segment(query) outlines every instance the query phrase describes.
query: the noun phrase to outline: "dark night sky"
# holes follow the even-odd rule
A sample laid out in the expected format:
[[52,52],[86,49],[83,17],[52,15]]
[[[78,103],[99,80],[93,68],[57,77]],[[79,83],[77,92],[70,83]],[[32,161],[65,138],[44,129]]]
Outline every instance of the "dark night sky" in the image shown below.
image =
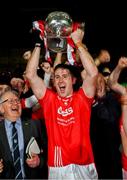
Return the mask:
[[[59,1],[59,4],[54,1],[54,8],[50,7],[46,8],[42,6],[44,8],[9,8],[5,10],[0,12],[0,20],[1,24],[0,33],[0,47],[13,48],[28,47],[32,46],[31,41],[31,37],[29,31],[32,26],[32,21],[39,19],[45,20],[45,19],[49,13],[56,10],[68,12],[74,21],[78,21],[85,22],[85,41],[89,49],[94,50],[102,48],[106,48],[110,50],[113,54],[122,55],[127,55],[127,21],[127,17],[125,8],[124,4],[116,2],[113,6],[108,1],[100,3],[94,3],[89,1],[89,4],[84,1],[78,0],[77,3],[73,3],[77,1],[63,0],[65,1]],[[47,5],[50,4],[50,1],[47,1]]]

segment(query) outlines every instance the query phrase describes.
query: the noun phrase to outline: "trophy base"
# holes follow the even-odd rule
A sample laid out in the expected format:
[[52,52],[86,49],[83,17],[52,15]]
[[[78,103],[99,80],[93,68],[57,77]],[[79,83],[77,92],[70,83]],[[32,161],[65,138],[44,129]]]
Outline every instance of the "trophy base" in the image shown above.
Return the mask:
[[58,52],[63,52],[61,53],[67,52],[67,42],[66,38],[64,38],[58,37],[60,38],[56,37],[54,38],[47,38],[47,42],[48,48],[49,50],[57,53]]

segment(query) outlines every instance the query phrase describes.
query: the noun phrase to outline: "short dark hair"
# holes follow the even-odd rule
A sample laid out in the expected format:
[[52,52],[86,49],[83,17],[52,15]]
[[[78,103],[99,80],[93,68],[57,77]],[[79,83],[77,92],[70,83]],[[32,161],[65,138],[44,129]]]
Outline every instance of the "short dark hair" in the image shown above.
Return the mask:
[[75,76],[74,71],[75,67],[74,69],[74,66],[66,64],[61,63],[61,64],[56,65],[55,69],[54,67],[54,73],[57,69],[61,68],[59,69],[65,69],[69,70],[72,75]]

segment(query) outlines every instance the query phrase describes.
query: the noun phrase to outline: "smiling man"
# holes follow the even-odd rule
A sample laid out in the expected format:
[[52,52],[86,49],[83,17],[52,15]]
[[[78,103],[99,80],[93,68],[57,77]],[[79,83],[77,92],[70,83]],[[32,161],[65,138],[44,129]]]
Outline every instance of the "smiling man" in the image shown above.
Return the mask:
[[75,82],[75,78],[72,73],[72,69],[70,65],[64,64],[60,64],[55,67],[54,72],[54,86],[56,91],[47,88],[43,80],[37,74],[37,69],[40,55],[41,47],[35,47],[35,48],[29,61],[28,62],[26,70],[26,76],[28,79],[32,89],[35,95],[38,99],[43,111],[45,121],[47,129],[48,139],[48,157],[49,175],[49,179],[96,179],[98,178],[95,166],[94,161],[91,145],[89,131],[90,121],[91,107],[96,87],[96,78],[98,73],[97,68],[91,56],[82,44],[82,40],[84,36],[84,32],[78,28],[76,31],[71,34],[71,36],[79,52],[80,57],[84,68],[86,72],[85,80],[83,82],[82,87],[78,90],[74,92],[73,86]]
[[[43,168],[42,170],[44,160],[43,155],[41,152],[38,156],[38,154],[33,154],[30,160],[25,153],[26,148],[29,141],[30,141],[31,137],[35,137],[39,145],[40,149],[42,149],[42,141],[40,133],[40,129],[38,129],[37,124],[36,124],[30,119],[21,119],[22,108],[21,105],[18,93],[16,91],[12,90],[9,89],[1,94],[0,99],[0,111],[3,115],[3,119],[0,123],[0,156],[1,160],[0,161],[0,179],[25,179],[23,178],[29,179],[33,179],[44,178],[40,175],[43,175]],[[17,157],[17,161],[15,161],[15,149],[17,149]],[[13,127],[16,129],[14,136],[13,134]],[[14,149],[14,144],[16,144],[16,146]],[[14,167],[17,165],[18,169]],[[17,175],[17,169],[19,173]],[[17,137],[16,139],[16,135],[17,133]]]

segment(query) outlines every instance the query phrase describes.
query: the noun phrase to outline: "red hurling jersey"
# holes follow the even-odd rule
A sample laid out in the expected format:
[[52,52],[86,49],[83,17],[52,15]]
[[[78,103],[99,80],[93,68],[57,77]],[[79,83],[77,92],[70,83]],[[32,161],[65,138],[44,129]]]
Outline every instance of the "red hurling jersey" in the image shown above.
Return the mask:
[[75,164],[84,165],[89,164],[94,162],[93,156],[90,139],[90,123],[91,107],[93,100],[93,98],[88,98],[84,93],[82,88],[80,88],[79,91],[73,93],[73,95],[67,98],[63,98],[59,97],[56,93],[51,90],[47,89],[45,96],[41,99],[39,99],[39,103],[40,103],[42,108],[46,125],[48,137],[48,165],[51,166],[64,166],[70,164]]

